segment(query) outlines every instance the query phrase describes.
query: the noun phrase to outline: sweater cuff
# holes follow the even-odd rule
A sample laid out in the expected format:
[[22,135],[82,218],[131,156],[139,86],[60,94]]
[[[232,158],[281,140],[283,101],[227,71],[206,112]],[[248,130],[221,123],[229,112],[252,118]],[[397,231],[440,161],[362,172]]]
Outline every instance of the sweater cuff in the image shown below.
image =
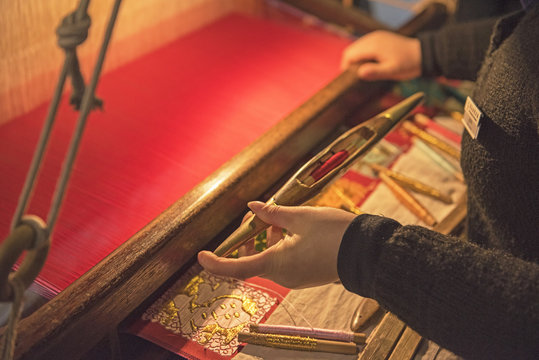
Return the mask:
[[393,234],[401,225],[393,219],[367,214],[362,214],[354,219],[345,232],[339,249],[338,260],[337,264],[339,277],[346,289],[365,297],[374,297],[374,287],[377,264],[382,246]]
[[434,47],[435,35],[433,32],[426,32],[420,33],[417,37],[420,42],[421,52],[421,76],[428,77],[437,76],[441,74],[441,70],[437,67],[435,59],[436,59]]

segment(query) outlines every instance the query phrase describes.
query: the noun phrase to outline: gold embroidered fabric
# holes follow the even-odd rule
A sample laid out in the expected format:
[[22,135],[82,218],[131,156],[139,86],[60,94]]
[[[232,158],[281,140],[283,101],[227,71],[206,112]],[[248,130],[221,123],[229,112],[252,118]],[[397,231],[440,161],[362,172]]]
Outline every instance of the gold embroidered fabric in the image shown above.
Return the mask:
[[189,340],[194,341],[208,349],[224,356],[230,356],[235,353],[239,345],[237,338],[237,334],[251,323],[259,323],[277,302],[277,298],[242,281],[216,276],[201,270],[199,266],[194,266],[143,314],[142,320],[147,320],[157,323],[174,333],[179,334]]

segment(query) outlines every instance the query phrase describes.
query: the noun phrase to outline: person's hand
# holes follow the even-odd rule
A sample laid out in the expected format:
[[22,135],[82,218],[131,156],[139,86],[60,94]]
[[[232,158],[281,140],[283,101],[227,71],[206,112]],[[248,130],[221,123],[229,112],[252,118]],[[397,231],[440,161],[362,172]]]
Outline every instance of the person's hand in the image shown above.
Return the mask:
[[373,80],[408,80],[417,77],[421,75],[421,47],[418,39],[407,37],[386,31],[375,31],[363,36],[350,45],[344,50],[341,61],[341,68],[344,70],[354,64],[359,64],[357,71],[359,78],[370,81]]
[[[337,265],[337,259],[341,240],[345,231],[356,215],[342,210],[330,208],[299,206],[301,207],[290,207],[270,205],[259,202],[252,202],[248,204],[252,211],[265,222],[272,225],[268,231],[268,249],[260,253],[235,259],[219,257],[208,251],[203,251],[198,254],[199,263],[208,271],[215,274],[243,279],[254,276],[262,276],[289,288],[301,288],[321,285],[338,280]],[[286,235],[281,231],[286,228]]]

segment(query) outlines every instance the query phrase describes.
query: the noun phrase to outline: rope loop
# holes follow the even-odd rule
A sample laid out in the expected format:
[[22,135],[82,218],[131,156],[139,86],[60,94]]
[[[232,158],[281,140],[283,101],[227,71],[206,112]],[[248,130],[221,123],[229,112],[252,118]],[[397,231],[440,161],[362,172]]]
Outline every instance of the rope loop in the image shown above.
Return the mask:
[[[30,286],[41,270],[46,260],[50,244],[48,230],[44,222],[36,216],[24,216],[20,223],[5,240],[0,248],[0,301],[12,301],[14,296],[14,290],[12,284],[15,282],[23,285],[25,290]],[[28,251],[19,267],[15,272],[11,272],[12,267],[24,251]]]

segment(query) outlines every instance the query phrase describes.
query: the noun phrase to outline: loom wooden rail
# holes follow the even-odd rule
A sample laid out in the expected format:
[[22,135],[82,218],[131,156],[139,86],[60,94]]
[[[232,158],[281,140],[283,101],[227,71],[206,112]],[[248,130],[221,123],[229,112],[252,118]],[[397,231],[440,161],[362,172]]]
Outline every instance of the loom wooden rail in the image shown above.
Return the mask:
[[219,169],[65,290],[34,313],[20,322],[15,358],[20,359],[76,359],[85,353],[111,331],[169,278],[187,263],[228,225],[246,210],[245,204],[249,200],[259,198],[315,146],[336,129],[338,125],[357,108],[368,102],[387,88],[383,83],[360,83],[352,72],[345,72],[334,80],[251,145]]
[[442,24],[446,22],[449,16],[449,14],[446,5],[437,2],[433,2],[428,4],[415,16],[399,28],[397,32],[405,36],[412,36],[416,34],[420,31],[430,30],[438,28]]
[[[316,16],[325,21],[332,22],[355,32],[361,34],[377,30],[390,30],[390,28],[375,19],[365,12],[360,9],[352,7],[345,7],[339,1],[325,0],[285,0],[283,1]],[[406,36],[412,36],[421,31],[437,28],[447,20],[448,16],[447,7],[441,3],[434,2],[428,4],[418,13],[411,19],[395,31]]]
[[354,7],[344,7],[339,1],[325,0],[284,0],[284,2],[288,3],[300,9],[316,16],[325,21],[328,21],[352,29],[358,33],[366,33],[375,30],[390,30],[387,26],[376,20],[366,12]]

